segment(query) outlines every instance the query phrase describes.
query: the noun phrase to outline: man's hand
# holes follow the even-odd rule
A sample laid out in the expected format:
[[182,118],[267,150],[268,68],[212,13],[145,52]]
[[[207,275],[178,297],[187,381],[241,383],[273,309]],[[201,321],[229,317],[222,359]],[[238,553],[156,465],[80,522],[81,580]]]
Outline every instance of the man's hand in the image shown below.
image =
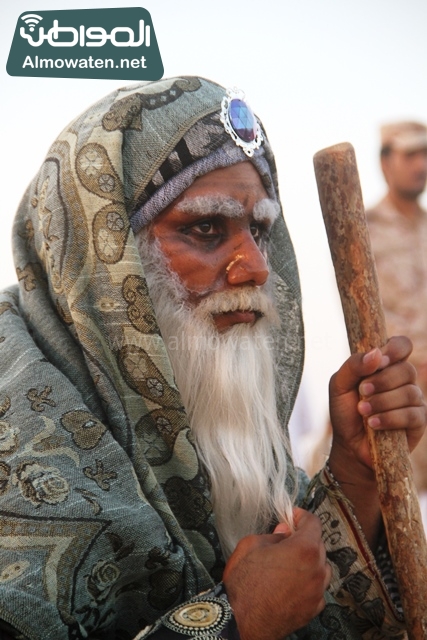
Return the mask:
[[345,494],[353,503],[357,515],[370,544],[375,544],[375,532],[380,521],[378,498],[367,437],[363,423],[363,417],[367,418],[368,425],[374,429],[406,429],[410,451],[416,446],[424,432],[427,419],[426,405],[421,391],[416,384],[416,370],[407,360],[412,350],[412,344],[406,337],[391,338],[382,349],[375,349],[366,354],[356,354],[350,357],[332,378],[330,384],[330,412],[333,431],[333,442],[330,455],[330,467]]
[[241,640],[279,640],[305,625],[313,618],[321,612],[325,605],[324,593],[330,581],[331,572],[326,560],[325,548],[321,538],[321,523],[317,517],[299,508],[294,508],[294,521],[295,529],[291,532],[285,524],[279,524],[271,535],[252,535],[242,539],[229,559],[225,569],[223,579],[231,605],[235,614]]
[[334,446],[339,446],[341,454],[371,469],[372,464],[362,417],[367,417],[369,426],[375,429],[406,429],[410,451],[414,448],[423,435],[427,419],[426,405],[421,391],[416,384],[416,369],[407,361],[412,349],[410,341],[403,337],[391,338],[382,349],[375,349],[366,354],[356,354],[350,357],[332,378],[330,385],[330,410],[334,439]]

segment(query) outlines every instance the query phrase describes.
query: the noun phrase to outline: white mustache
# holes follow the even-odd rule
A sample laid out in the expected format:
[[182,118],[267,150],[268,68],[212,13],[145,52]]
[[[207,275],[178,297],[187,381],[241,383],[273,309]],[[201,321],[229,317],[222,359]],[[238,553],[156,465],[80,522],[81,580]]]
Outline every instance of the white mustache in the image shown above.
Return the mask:
[[253,287],[243,287],[235,290],[230,290],[212,293],[201,301],[194,310],[195,315],[199,318],[205,320],[210,318],[210,316],[235,311],[252,311],[267,319],[271,323],[276,327],[280,323],[278,314],[273,301],[269,295],[261,289]]

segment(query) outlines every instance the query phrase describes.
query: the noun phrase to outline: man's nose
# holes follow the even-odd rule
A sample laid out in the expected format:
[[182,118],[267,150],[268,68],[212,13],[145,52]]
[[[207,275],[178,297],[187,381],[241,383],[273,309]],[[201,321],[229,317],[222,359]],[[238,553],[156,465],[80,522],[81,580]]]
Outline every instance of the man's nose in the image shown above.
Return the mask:
[[269,270],[266,258],[250,233],[247,233],[240,243],[236,246],[231,259],[226,269],[227,283],[234,286],[241,285],[261,286],[265,283],[269,275]]

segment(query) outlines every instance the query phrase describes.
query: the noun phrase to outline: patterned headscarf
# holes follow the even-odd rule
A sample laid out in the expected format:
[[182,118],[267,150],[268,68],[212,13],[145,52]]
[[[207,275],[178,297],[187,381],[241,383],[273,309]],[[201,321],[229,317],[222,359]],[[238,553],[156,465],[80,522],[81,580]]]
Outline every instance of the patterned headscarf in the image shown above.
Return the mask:
[[[14,533],[10,543],[18,567],[10,580],[0,581],[0,619],[8,621],[31,639],[55,639],[95,637],[97,629],[103,629],[103,638],[131,638],[140,628],[174,604],[210,586],[222,576],[223,560],[215,529],[207,483],[197,459],[186,416],[154,314],[133,233],[146,224],[198,176],[213,169],[249,159],[225,132],[219,117],[224,88],[203,78],[183,77],[129,86],[103,98],[65,128],[51,147],[40,170],[21,202],[14,226],[14,251],[19,287],[4,292],[0,300],[0,354],[4,373],[0,387],[1,449],[0,486],[5,514],[1,525]],[[276,333],[278,414],[285,430],[299,385],[303,358],[303,333],[298,275],[293,248],[282,216],[277,217],[268,250],[282,326]],[[250,160],[258,170],[269,197],[279,200],[274,158],[264,132],[265,141]],[[289,478],[290,491],[294,480],[291,468]],[[5,542],[5,557],[11,557]]]

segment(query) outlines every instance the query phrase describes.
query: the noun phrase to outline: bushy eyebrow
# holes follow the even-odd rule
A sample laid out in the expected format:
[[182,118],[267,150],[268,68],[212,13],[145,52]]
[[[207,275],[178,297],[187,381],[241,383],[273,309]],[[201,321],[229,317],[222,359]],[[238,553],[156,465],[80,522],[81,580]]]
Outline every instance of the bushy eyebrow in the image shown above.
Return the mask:
[[[244,216],[245,210],[241,202],[230,197],[217,195],[205,195],[192,198],[184,198],[177,206],[178,210],[191,215],[199,215],[204,216],[221,215],[232,218]],[[270,199],[266,198],[257,202],[254,207],[253,212],[254,219],[259,222],[267,222],[272,224],[277,217],[280,210],[278,203]]]
[[231,197],[216,195],[206,195],[204,196],[198,196],[191,198],[185,198],[177,204],[177,209],[185,213],[192,215],[200,215],[204,216],[215,215],[223,215],[229,217],[241,217],[245,212],[243,205],[238,201]]
[[267,221],[271,226],[277,218],[280,212],[280,206],[277,201],[270,199],[266,198],[257,202],[254,207],[253,212],[254,219],[259,222],[263,222]]

